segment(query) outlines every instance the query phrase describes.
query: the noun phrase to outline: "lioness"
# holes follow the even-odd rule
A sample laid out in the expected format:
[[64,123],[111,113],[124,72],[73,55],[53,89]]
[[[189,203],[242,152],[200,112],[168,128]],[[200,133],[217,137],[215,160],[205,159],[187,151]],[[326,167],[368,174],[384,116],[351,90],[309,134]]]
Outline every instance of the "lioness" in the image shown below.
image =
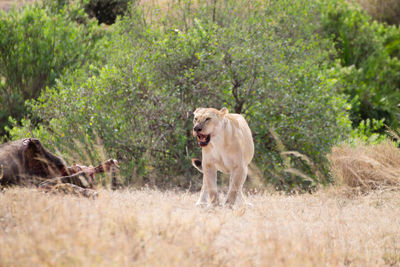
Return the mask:
[[252,159],[254,154],[254,146],[251,131],[247,123],[242,115],[238,114],[229,113],[225,107],[220,110],[212,108],[197,108],[194,113],[194,123],[193,134],[197,139],[198,144],[202,149],[202,160],[192,159],[193,166],[203,173],[203,183],[200,196],[196,204],[198,206],[208,205],[208,197],[212,205],[219,205],[219,200],[217,190],[217,171],[230,174],[229,190],[225,204],[229,206],[236,204],[240,204],[244,202],[242,188],[248,173],[248,166]]

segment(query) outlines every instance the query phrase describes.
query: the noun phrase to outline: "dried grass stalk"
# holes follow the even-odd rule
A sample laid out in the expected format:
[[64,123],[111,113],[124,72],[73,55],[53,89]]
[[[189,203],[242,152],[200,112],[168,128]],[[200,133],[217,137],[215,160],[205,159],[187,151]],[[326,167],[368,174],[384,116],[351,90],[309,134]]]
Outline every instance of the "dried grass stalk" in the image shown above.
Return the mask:
[[386,22],[390,24],[395,24],[400,25],[400,0],[356,0],[363,9],[364,9],[375,19]]
[[380,188],[395,187],[400,186],[400,151],[391,141],[386,141],[380,144],[374,145],[359,144],[355,148],[348,145],[337,146],[333,148],[329,158],[331,162],[331,170],[333,175],[338,183],[352,187],[358,187],[364,190],[371,190]]

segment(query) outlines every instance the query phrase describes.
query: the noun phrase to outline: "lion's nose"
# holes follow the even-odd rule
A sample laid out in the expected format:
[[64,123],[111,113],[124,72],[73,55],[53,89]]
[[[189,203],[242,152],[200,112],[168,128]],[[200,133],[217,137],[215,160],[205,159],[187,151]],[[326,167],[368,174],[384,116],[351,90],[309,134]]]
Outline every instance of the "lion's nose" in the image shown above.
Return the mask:
[[194,127],[194,131],[199,132],[202,130],[202,127],[198,125]]

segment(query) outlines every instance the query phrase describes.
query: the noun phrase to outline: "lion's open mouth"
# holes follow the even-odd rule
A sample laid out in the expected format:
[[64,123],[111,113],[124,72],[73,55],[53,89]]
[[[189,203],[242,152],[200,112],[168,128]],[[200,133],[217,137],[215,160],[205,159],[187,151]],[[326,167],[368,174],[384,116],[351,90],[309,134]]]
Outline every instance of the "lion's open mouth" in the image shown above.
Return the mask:
[[207,146],[210,141],[210,135],[197,134],[197,138],[198,144],[199,146],[203,147]]

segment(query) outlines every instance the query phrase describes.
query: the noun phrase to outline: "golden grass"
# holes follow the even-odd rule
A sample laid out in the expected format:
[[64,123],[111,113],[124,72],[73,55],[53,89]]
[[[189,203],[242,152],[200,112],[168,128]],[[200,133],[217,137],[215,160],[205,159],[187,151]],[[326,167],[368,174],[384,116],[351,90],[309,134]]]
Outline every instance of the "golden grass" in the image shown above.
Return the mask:
[[151,190],[131,190],[115,192],[101,189],[98,200],[92,200],[70,196],[44,194],[32,189],[8,189],[0,195],[0,266],[133,266],[338,266],[342,265],[371,266],[400,263],[400,192],[374,192],[368,195],[354,197],[350,199],[334,190],[310,195],[287,196],[278,194],[260,194],[249,196],[248,200],[255,205],[251,208],[239,208],[232,210],[224,208],[202,209],[193,207],[198,194],[171,191],[163,192]]
[[346,185],[353,187],[358,187],[363,190],[391,188],[395,188],[400,186],[400,151],[391,141],[386,141],[380,144],[374,145],[359,144],[354,147],[346,145],[333,148],[329,158],[331,162],[331,172],[339,184]]
[[13,6],[19,7],[25,4],[34,2],[36,0],[0,0],[0,10],[6,10],[6,11],[10,10]]
[[364,9],[375,19],[380,21],[384,21],[390,24],[400,24],[400,0],[356,0],[357,3]]

